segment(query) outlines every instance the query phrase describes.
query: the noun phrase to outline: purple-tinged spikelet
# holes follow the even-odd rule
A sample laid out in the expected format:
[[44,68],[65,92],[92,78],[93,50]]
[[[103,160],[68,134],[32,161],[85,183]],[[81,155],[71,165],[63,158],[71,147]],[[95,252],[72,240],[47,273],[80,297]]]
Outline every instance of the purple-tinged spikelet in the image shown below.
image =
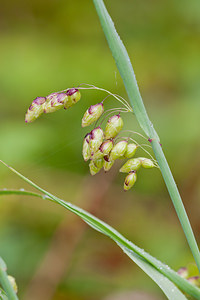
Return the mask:
[[72,89],[68,89],[66,92],[67,97],[65,103],[64,102],[64,107],[65,109],[69,108],[75,104],[80,100],[81,96],[80,91],[76,88],[70,88]]
[[98,127],[94,129],[90,132],[90,143],[89,141],[90,145],[91,153],[95,153],[99,148],[103,141],[104,135],[103,130],[99,127]]
[[44,105],[44,113],[51,113],[56,111],[64,107],[64,102],[67,97],[65,93],[52,93],[46,97],[46,103]]
[[114,163],[114,160],[110,160],[110,159],[109,155],[105,155],[107,156],[104,156],[103,165],[104,171],[106,172],[110,170]]
[[32,122],[38,118],[44,111],[44,110],[43,106],[46,101],[46,97],[36,97],[38,98],[34,99],[32,103],[29,107],[25,116],[25,122],[28,123]]
[[126,191],[130,189],[135,183],[137,179],[137,176],[135,172],[132,172],[128,174],[125,179],[124,184],[124,190]]
[[104,110],[103,104],[102,102],[97,104],[96,104],[89,107],[87,111],[85,113],[82,119],[82,127],[85,127],[90,125],[99,119],[102,114]]

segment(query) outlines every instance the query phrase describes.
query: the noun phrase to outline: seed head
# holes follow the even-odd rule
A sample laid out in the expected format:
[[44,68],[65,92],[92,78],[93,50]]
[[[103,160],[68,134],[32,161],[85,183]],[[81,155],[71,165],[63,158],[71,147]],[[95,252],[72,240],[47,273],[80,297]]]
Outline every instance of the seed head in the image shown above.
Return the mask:
[[44,111],[44,110],[43,106],[46,101],[46,98],[44,97],[37,97],[32,103],[28,109],[26,114],[25,117],[25,122],[28,123],[32,122],[38,118]]
[[82,127],[85,127],[90,125],[94,122],[97,121],[102,114],[104,110],[103,103],[98,103],[98,104],[90,106],[86,112],[85,113],[82,119]]
[[155,167],[155,166],[152,160],[147,158],[139,157],[141,158],[138,158],[141,162],[142,167],[148,169],[148,168],[152,168]]
[[111,160],[115,160],[120,158],[123,157],[127,149],[127,141],[121,141],[119,142],[113,146],[113,147],[110,154],[110,158]]
[[103,165],[104,171],[106,172],[110,170],[114,163],[114,160],[110,160],[109,157],[110,156],[104,156]]
[[128,174],[125,179],[124,184],[124,190],[126,191],[130,189],[135,183],[137,179],[137,176],[135,172],[132,172]]
[[81,96],[80,91],[76,88],[70,88],[72,89],[68,89],[66,93],[67,97],[64,103],[64,107],[65,109],[69,108],[75,104],[80,100]]
[[116,115],[115,115],[111,117],[108,121],[106,125],[105,132],[105,137],[106,139],[110,139],[116,137],[117,134],[119,133],[123,126],[123,121],[121,117],[120,118],[120,114]]
[[141,162],[140,159],[136,158],[132,159],[130,159],[121,167],[120,172],[125,173],[129,173],[129,172],[138,170],[141,166]]
[[95,153],[99,148],[103,141],[104,135],[103,130],[99,127],[98,127],[94,129],[90,132],[90,139],[89,143],[90,145],[91,153]]
[[84,160],[87,161],[90,159],[91,155],[90,147],[89,144],[90,134],[87,134],[84,139],[83,143],[83,147],[82,152]]
[[127,145],[127,149],[124,155],[125,158],[130,158],[134,156],[138,147],[135,143],[131,143]]

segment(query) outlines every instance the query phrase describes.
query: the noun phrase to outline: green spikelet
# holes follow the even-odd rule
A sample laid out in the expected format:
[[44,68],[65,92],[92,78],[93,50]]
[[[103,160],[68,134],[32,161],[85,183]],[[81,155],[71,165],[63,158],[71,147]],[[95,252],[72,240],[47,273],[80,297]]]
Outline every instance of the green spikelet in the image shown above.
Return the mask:
[[79,90],[76,88],[70,88],[72,89],[68,89],[66,93],[67,97],[64,103],[64,108],[66,109],[71,107],[75,104],[81,99],[81,95]]
[[90,145],[91,153],[93,153],[93,154],[98,151],[99,148],[103,141],[104,135],[103,130],[99,127],[98,127],[94,129],[90,132]]
[[121,117],[120,118],[120,114],[116,115],[115,115],[111,117],[108,121],[106,125],[105,132],[105,138],[107,139],[111,139],[117,136],[117,135],[121,130],[123,127],[123,121]]
[[46,101],[46,98],[44,97],[37,97],[32,103],[28,109],[26,114],[25,117],[25,122],[28,123],[32,122],[38,118],[44,111],[44,110],[43,106]]
[[112,150],[110,154],[110,158],[111,160],[115,160],[120,158],[123,157],[127,149],[127,141],[121,141],[119,142],[113,146]]
[[137,176],[135,172],[132,172],[128,174],[125,179],[124,184],[124,190],[126,191],[130,189],[135,183],[137,179]]
[[98,103],[98,104],[90,106],[88,110],[85,113],[82,119],[82,127],[85,127],[90,125],[99,119],[99,118],[102,114],[104,110],[103,103]]
[[130,159],[121,167],[120,172],[125,173],[129,173],[129,172],[138,170],[141,166],[141,162],[140,159],[136,158],[132,158],[134,159]]

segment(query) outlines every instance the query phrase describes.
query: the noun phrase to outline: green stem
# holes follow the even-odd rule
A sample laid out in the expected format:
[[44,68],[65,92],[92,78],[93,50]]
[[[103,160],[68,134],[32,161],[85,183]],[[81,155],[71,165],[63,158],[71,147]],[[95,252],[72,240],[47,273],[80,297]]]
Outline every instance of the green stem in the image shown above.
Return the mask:
[[7,296],[9,300],[18,300],[18,298],[8,278],[6,271],[6,266],[3,260],[1,258],[0,261],[0,283]]
[[125,86],[126,90],[128,94],[133,111],[141,127],[147,135],[152,141],[152,147],[161,170],[164,179],[173,203],[189,245],[199,270],[200,272],[200,254],[192,229],[183,204],[179,193],[173,177],[163,152],[159,142],[159,138],[148,116],[144,105],[142,99],[137,83],[130,59],[127,52],[125,47],[120,38],[116,30],[113,22],[110,16],[107,11],[105,6],[102,0],[93,0],[95,6],[106,38]]
[[159,165],[165,182],[169,193],[178,216],[186,237],[191,250],[196,262],[197,266],[200,272],[200,254],[190,223],[179,193],[178,189],[168,164],[162,149],[160,145],[157,140],[153,140],[152,143],[152,147]]

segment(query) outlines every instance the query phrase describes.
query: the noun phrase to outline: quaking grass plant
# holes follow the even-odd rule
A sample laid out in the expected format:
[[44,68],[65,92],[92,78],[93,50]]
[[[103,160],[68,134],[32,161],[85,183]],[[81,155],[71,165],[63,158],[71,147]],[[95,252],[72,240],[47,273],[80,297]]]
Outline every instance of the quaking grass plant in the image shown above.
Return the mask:
[[[176,211],[193,255],[196,262],[197,268],[182,268],[177,272],[173,271],[170,267],[155,258],[128,240],[113,228],[86,211],[70,203],[58,198],[40,187],[11,167],[2,161],[8,168],[41,193],[18,190],[1,190],[0,195],[8,195],[12,194],[39,197],[45,200],[52,201],[60,205],[79,216],[90,226],[111,238],[150,278],[155,281],[169,299],[173,300],[178,299],[182,300],[187,299],[187,295],[200,300],[200,278],[198,273],[200,269],[200,256],[198,247],[188,218],[180,196],[162,149],[159,138],[149,119],[142,100],[131,63],[126,50],[116,31],[113,23],[104,5],[103,1],[99,0],[93,0],[96,9],[105,35],[129,96],[130,104],[122,97],[100,88],[90,85],[81,85],[76,88],[72,88],[51,94],[46,97],[38,97],[33,101],[26,114],[25,121],[29,123],[34,121],[44,113],[51,113],[56,111],[61,108],[68,109],[76,104],[81,98],[80,91],[92,89],[101,90],[108,94],[102,101],[89,107],[82,118],[82,127],[86,127],[91,125],[95,127],[84,137],[82,154],[85,161],[89,161],[89,168],[91,175],[97,174],[102,168],[107,172],[112,167],[116,160],[127,160],[120,169],[120,172],[127,173],[124,182],[124,190],[126,191],[133,187],[137,179],[138,170],[142,167],[146,169],[157,168],[161,171]],[[16,292],[16,285],[13,278],[8,276],[6,272],[6,266],[2,259],[0,261],[0,281],[2,288],[0,291],[0,299],[18,299]],[[134,114],[146,136],[131,130],[123,131],[123,119],[122,115],[126,113],[130,113]],[[113,97],[123,106],[113,108],[104,112],[105,106],[104,101],[109,97]],[[145,157],[135,157],[139,146],[144,152]],[[142,136],[146,142],[142,145],[137,142],[137,135]],[[150,146],[153,149],[156,159],[145,149]],[[102,128],[102,123],[107,120],[104,131]]]

